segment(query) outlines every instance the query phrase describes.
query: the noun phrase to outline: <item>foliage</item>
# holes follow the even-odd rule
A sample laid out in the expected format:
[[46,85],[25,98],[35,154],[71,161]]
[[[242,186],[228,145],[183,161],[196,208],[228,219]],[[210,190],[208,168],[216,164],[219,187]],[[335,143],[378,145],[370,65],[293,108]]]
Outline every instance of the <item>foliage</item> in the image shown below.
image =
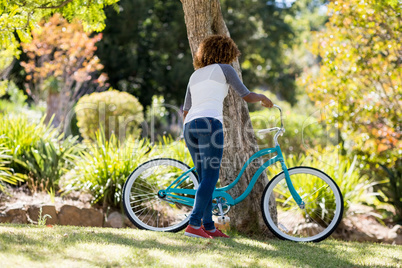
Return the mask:
[[[163,95],[167,103],[178,105],[182,104],[188,79],[193,71],[191,53],[189,48],[181,3],[175,0],[123,0],[118,3],[120,11],[116,12],[112,7],[106,9],[107,18],[103,38],[98,45],[99,49],[96,53],[105,67],[104,71],[108,74],[112,86],[117,89],[131,93],[136,96],[145,107],[151,104],[153,95]],[[305,59],[306,49],[299,49],[297,55],[293,55],[293,45],[301,46],[312,28],[317,29],[323,22],[323,15],[318,14],[318,9],[324,1],[318,0],[299,0],[290,7],[276,5],[271,1],[262,0],[254,1],[221,0],[223,15],[232,37],[236,42],[242,52],[240,59],[245,83],[250,89],[262,84],[289,101],[295,102],[295,77],[305,66],[301,59]]]
[[50,126],[43,123],[44,118],[39,122],[32,121],[26,116],[22,114],[18,115],[9,114],[9,115],[0,114],[0,134],[3,138],[3,145],[12,157],[6,167],[11,168],[17,172],[25,175],[25,178],[29,178],[28,186],[33,190],[44,190],[57,189],[58,180],[70,165],[74,154],[76,154],[79,149],[76,144],[76,138],[68,137],[64,139],[62,135],[58,134],[57,130]]
[[144,119],[142,106],[135,97],[125,92],[121,92],[114,90],[110,90],[105,92],[95,93],[83,96],[79,101],[75,107],[75,111],[77,116],[79,130],[83,138],[87,140],[96,140],[95,134],[98,129],[101,128],[105,131],[106,139],[108,139],[113,135],[123,142],[126,136],[131,136],[138,137],[140,133],[141,129],[139,128]]
[[67,174],[64,183],[64,190],[67,192],[74,190],[88,191],[93,197],[93,203],[101,204],[104,206],[109,206],[119,207],[122,200],[121,197],[122,188],[129,175],[141,164],[150,159],[164,157],[177,159],[191,166],[192,162],[190,154],[183,140],[179,141],[175,141],[170,137],[163,136],[158,143],[152,144],[146,140],[135,140],[130,136],[124,142],[118,140],[113,133],[108,140],[103,132],[99,129],[96,133],[96,139],[94,143],[88,144],[87,150],[81,152],[80,156],[75,162],[76,167]]
[[222,0],[222,4],[223,14],[231,35],[237,43],[242,54],[240,58],[243,71],[244,82],[248,87],[263,86],[293,104],[296,102],[296,90],[295,77],[300,74],[306,64],[302,61],[306,56],[306,50],[300,48],[300,44],[304,44],[306,38],[310,33],[311,28],[316,27],[323,24],[325,16],[319,14],[319,8],[323,1],[299,0],[291,5],[281,5],[280,1],[272,1],[260,0],[252,1]]
[[21,174],[17,174],[13,173],[13,171],[8,165],[12,160],[12,155],[10,154],[10,150],[5,149],[3,145],[4,136],[0,136],[0,192],[4,191],[4,187],[3,183],[7,183],[15,185],[16,184],[20,181],[24,181],[25,177]]
[[104,27],[105,15],[103,9],[106,6],[116,3],[119,0],[100,0],[96,1],[76,0],[40,0],[30,1],[0,0],[0,50],[9,49],[13,55],[17,56],[19,47],[18,43],[18,39],[25,43],[29,42],[32,38],[31,34],[33,29],[37,28],[43,18],[48,18],[55,13],[59,13],[70,21],[77,19],[82,22],[86,31],[101,31]]
[[[50,215],[46,214],[42,216],[42,207],[40,207],[39,210],[39,212],[37,224],[39,226],[45,226],[46,224],[47,218],[53,218]],[[27,219],[32,223],[36,223],[30,219]]]
[[88,191],[94,197],[93,202],[105,206],[109,206],[120,207],[122,199],[122,188],[125,181],[134,169],[146,159],[146,155],[152,148],[148,142],[144,140],[137,141],[130,137],[124,142],[119,141],[113,133],[108,140],[105,135],[99,129],[96,134],[94,143],[88,145],[87,150],[81,152],[80,156],[75,162],[76,167],[67,175],[64,188],[67,192],[74,190]]
[[39,122],[34,122],[24,115],[20,115],[10,114],[6,115],[4,114],[0,114],[0,136],[4,136],[4,146],[9,149],[11,153],[15,159],[22,159],[23,155],[25,151],[29,151],[42,139],[46,141],[50,141],[50,140],[58,135],[56,130],[50,126],[43,124],[44,118]]
[[73,162],[80,150],[76,142],[78,137],[68,137],[62,140],[62,135],[54,139],[46,141],[41,139],[32,147],[28,150],[23,152],[22,159],[15,159],[14,161],[21,166],[24,170],[28,171],[28,187],[34,191],[43,191],[54,192],[59,189],[59,179],[73,166]]
[[[328,10],[330,17],[325,30],[317,33],[313,43],[313,53],[322,58],[321,67],[317,75],[309,74],[300,79],[301,84],[305,84],[310,96],[320,107],[324,107],[332,113],[332,117],[327,120],[338,128],[344,140],[349,140],[345,144],[345,148],[357,153],[365,162],[393,165],[402,154],[401,120],[402,116],[402,68],[401,59],[402,51],[401,42],[402,30],[400,22],[402,18],[402,6],[396,1],[353,0],[349,1],[339,0],[330,2]],[[370,168],[368,163],[365,168]]]
[[99,42],[97,54],[105,68],[104,70],[108,75],[111,86],[119,90],[128,92],[136,96],[144,107],[149,106],[152,101],[153,95],[163,95],[167,103],[179,105],[183,102],[185,90],[190,76],[193,71],[191,53],[189,48],[182,7],[180,1],[172,0],[122,0],[118,3],[119,7],[118,13],[113,7],[106,8],[107,20],[102,40]]
[[15,46],[10,46],[4,49],[0,49],[0,97],[2,97],[6,92],[9,85],[10,80],[9,82],[8,76],[12,70],[14,59],[14,54],[16,50]]
[[[292,107],[287,103],[283,101],[279,101],[274,95],[256,90],[255,92],[264,94],[272,100],[274,104],[278,105],[282,109],[284,125],[286,132],[278,140],[284,153],[298,154],[304,152],[308,149],[318,146],[323,146],[336,144],[336,137],[332,137],[329,135],[330,131],[320,118],[320,113],[315,112],[311,105],[306,104],[299,107],[299,105]],[[264,109],[250,112],[250,116],[254,130],[256,134],[257,141],[260,148],[265,147],[274,147],[273,140],[273,132],[270,134],[259,134],[258,131],[262,129],[280,126],[280,114],[278,110],[274,108],[270,109]],[[254,107],[261,109],[261,105],[258,104]]]
[[381,167],[385,172],[379,172],[377,176],[386,175],[383,177],[388,177],[385,183],[379,185],[379,190],[384,194],[380,196],[380,200],[392,204],[394,207],[396,212],[397,220],[402,220],[402,159],[398,159],[393,167],[390,168],[382,164]]
[[184,140],[174,140],[172,137],[168,136],[162,136],[161,141],[155,144],[154,150],[150,153],[150,156],[155,157],[161,157],[172,158],[181,161],[186,164],[190,166],[193,166],[193,164],[191,156],[189,151],[186,145]]
[[[315,155],[313,154],[309,156],[303,155],[298,156],[294,155],[289,155],[286,159],[286,164],[288,168],[302,165],[319,169],[323,171],[333,179],[339,187],[344,199],[344,208],[346,214],[351,204],[368,203],[374,203],[373,197],[378,194],[373,192],[373,186],[377,184],[372,177],[371,179],[366,175],[361,175],[358,166],[358,162],[356,156],[352,159],[338,154],[337,150],[333,148],[332,152],[328,150],[321,155]],[[268,177],[271,178],[283,170],[279,165],[271,166],[268,170]],[[328,196],[324,195],[323,201],[322,205],[330,211],[334,211],[333,203],[331,203]],[[308,192],[314,192],[314,189],[319,189],[319,186],[306,182],[302,187]],[[290,196],[285,196],[285,200]]]
[[[98,58],[94,55],[96,48],[95,44],[101,39],[101,33],[90,38],[90,33],[85,33],[81,24],[77,20],[69,23],[58,14],[55,14],[39,28],[32,31],[32,40],[28,43],[21,43],[22,47],[29,60],[21,63],[25,70],[30,87],[28,92],[37,104],[41,100],[47,99],[47,121],[54,115],[53,124],[57,127],[64,118],[69,108],[70,101],[75,102],[82,93],[80,91],[84,83],[91,80],[96,80],[92,76],[95,71],[100,71],[103,67],[100,63]],[[101,75],[97,82],[103,85],[104,76]]]
[[26,106],[26,101],[27,97],[23,92],[22,90],[18,89],[18,88],[13,81],[8,81],[6,87],[3,89],[5,89],[3,97],[1,97],[0,102],[0,112],[6,112],[6,113],[19,111]]
[[181,136],[182,130],[182,114],[178,107],[172,105],[165,102],[165,100],[163,96],[153,95],[151,105],[146,108],[145,118],[147,125],[147,129],[143,131],[143,137],[150,137],[152,141],[156,141],[159,137],[171,135],[177,137]]

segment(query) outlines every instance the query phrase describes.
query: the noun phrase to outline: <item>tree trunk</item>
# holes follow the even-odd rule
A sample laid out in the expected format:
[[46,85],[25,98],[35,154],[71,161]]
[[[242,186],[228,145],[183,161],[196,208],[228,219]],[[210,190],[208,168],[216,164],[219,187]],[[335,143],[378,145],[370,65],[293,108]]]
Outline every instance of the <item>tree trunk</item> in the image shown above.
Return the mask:
[[[258,151],[258,148],[252,127],[248,109],[246,102],[241,98],[230,88],[228,95],[225,99],[224,104],[224,129],[225,145],[220,174],[221,185],[228,185],[237,177],[243,165],[251,155]],[[219,0],[181,0],[183,7],[185,20],[189,42],[193,57],[194,57],[200,43],[205,37],[215,34],[219,34],[230,36],[229,32],[223,19]],[[265,173],[263,173],[246,199],[231,209],[229,213],[231,220],[231,226],[242,232],[250,234],[252,233],[265,234],[272,237],[273,235],[269,232],[264,223],[261,213],[261,198],[264,188],[268,181]],[[253,175],[262,163],[261,160],[255,160],[246,170],[239,182],[229,193],[235,198],[241,195],[247,187]],[[235,69],[241,78],[240,66],[237,59],[232,65]]]
[[53,126],[60,129],[60,132],[63,132],[64,130],[65,121],[67,112],[70,106],[70,95],[71,87],[68,85],[64,85],[60,91],[60,92],[56,91],[48,90],[47,104],[47,108],[45,122],[49,123],[53,116],[52,125]]
[[59,111],[61,96],[60,92],[53,92],[49,90],[47,98],[47,106],[45,122],[47,124],[48,124],[52,118],[52,120],[51,124],[56,127],[60,125],[61,120],[58,115],[59,114],[58,110]]

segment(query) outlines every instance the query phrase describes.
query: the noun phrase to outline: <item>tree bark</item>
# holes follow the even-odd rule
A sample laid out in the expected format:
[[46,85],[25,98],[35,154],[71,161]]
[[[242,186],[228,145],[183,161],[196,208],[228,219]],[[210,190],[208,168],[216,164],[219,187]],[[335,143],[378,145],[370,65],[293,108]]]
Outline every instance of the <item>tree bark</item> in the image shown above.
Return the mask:
[[65,122],[67,113],[68,113],[72,106],[71,104],[72,102],[71,98],[72,86],[71,87],[72,82],[67,82],[61,86],[60,92],[58,91],[54,91],[48,88],[47,107],[45,123],[49,123],[52,118],[52,127],[59,128],[60,132],[64,132],[65,124],[69,124],[69,122]]
[[[246,102],[241,98],[230,88],[228,95],[225,99],[223,112],[224,116],[224,131],[225,145],[220,174],[221,185],[228,185],[236,178],[247,159],[258,150],[257,144],[251,123],[248,108]],[[219,0],[181,0],[183,7],[187,33],[192,54],[194,56],[202,40],[209,35],[218,34],[230,36],[222,15]],[[266,227],[261,214],[261,198],[264,188],[268,181],[265,173],[263,172],[248,197],[230,210],[229,215],[231,219],[231,226],[236,228],[238,231],[250,234],[254,233],[263,234],[273,237]],[[235,198],[241,195],[250,183],[252,177],[262,163],[261,159],[254,161],[246,170],[239,182],[229,193]],[[232,65],[241,79],[240,63],[237,60]]]
[[58,127],[61,121],[59,117],[59,113],[58,113],[60,105],[60,98],[61,100],[60,92],[49,92],[47,98],[47,108],[45,122],[47,125],[52,119],[52,126]]

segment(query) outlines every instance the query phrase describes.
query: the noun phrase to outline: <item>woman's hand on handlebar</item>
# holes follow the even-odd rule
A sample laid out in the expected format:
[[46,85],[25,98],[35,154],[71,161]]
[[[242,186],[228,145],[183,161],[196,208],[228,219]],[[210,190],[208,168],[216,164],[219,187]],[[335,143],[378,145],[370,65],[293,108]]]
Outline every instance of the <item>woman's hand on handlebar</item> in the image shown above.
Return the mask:
[[273,106],[273,104],[271,100],[264,95],[263,94],[259,94],[252,92],[242,98],[247,102],[252,103],[254,103],[260,101],[262,105],[263,106],[268,108],[272,108]]
[[268,98],[264,95],[261,94],[263,97],[261,101],[261,105],[268,108],[272,108],[273,106],[273,102]]

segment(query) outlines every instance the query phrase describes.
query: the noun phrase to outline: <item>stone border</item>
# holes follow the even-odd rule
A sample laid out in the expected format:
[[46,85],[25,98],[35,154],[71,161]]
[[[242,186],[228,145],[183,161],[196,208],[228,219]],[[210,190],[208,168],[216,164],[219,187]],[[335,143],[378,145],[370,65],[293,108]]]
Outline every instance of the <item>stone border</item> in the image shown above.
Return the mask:
[[19,205],[6,208],[6,210],[2,212],[0,210],[0,223],[29,224],[27,223],[38,224],[40,209],[42,209],[42,220],[46,218],[46,225],[66,225],[92,227],[106,227],[121,228],[126,227],[135,228],[133,224],[128,219],[128,218],[117,211],[112,211],[106,218],[101,210],[98,210],[94,208],[81,208],[71,205],[63,205],[58,212],[55,205],[39,204],[37,205]]

